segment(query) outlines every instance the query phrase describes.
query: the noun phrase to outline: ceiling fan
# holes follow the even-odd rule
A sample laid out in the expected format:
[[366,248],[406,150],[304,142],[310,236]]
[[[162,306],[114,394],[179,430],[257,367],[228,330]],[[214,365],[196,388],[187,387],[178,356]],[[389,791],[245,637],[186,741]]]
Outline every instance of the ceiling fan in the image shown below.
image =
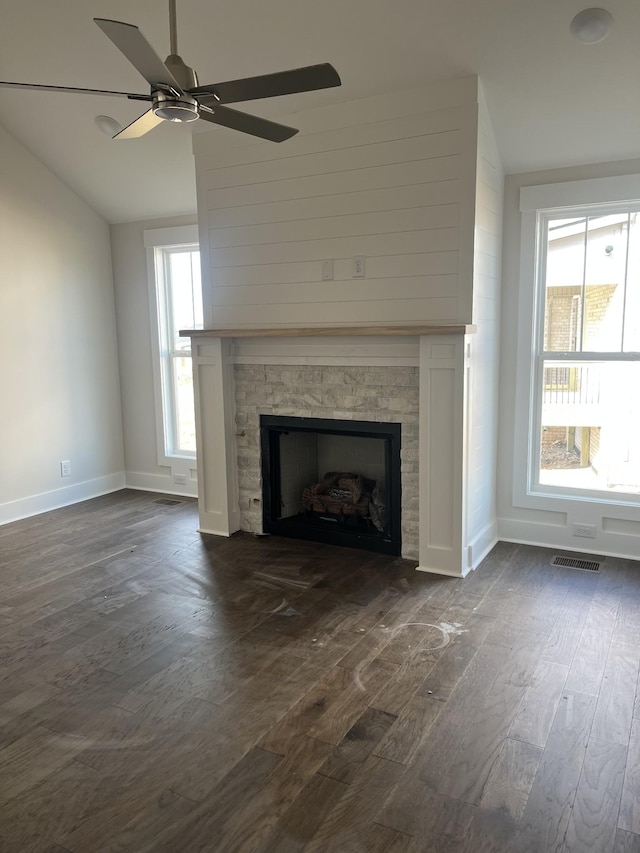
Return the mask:
[[297,133],[297,129],[229,108],[226,104],[334,87],[341,85],[340,77],[331,64],[327,63],[264,75],[200,86],[195,71],[186,64],[177,52],[176,0],[169,0],[170,55],[163,62],[137,27],[131,24],[94,17],[96,24],[137,70],[150,86],[150,94],[136,94],[124,92],[38,84],[0,81],[0,87],[121,97],[151,103],[150,109],[115,135],[114,139],[136,138],[144,135],[163,121],[188,122],[201,119],[271,141],[282,142]]

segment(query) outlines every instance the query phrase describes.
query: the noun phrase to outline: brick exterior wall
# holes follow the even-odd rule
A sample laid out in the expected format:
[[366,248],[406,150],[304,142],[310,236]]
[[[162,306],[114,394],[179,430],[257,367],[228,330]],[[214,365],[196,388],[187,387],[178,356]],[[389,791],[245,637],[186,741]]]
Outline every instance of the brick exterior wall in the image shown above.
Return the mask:
[[259,415],[264,414],[286,416],[401,423],[402,556],[411,559],[418,558],[418,444],[419,376],[417,367],[395,367],[284,365],[235,365],[236,409],[241,529],[252,532],[262,532],[262,504]]
[[[553,287],[548,289],[545,317],[544,345],[546,350],[561,351],[573,351],[576,333],[579,333],[581,287],[577,286]],[[616,290],[616,284],[587,285],[584,318],[584,344],[583,349],[602,348],[607,331],[602,325]],[[577,301],[572,319],[572,307],[575,297],[579,297]],[[619,345],[619,341],[613,340],[610,347],[614,349]]]

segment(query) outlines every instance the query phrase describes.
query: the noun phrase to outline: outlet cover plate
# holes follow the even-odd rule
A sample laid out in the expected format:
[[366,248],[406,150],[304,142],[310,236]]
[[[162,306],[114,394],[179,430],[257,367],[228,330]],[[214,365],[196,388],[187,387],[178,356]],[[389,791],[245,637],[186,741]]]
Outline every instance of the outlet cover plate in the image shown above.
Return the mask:
[[577,523],[573,523],[573,535],[577,537],[590,538],[595,538],[596,534],[596,526],[591,524]]

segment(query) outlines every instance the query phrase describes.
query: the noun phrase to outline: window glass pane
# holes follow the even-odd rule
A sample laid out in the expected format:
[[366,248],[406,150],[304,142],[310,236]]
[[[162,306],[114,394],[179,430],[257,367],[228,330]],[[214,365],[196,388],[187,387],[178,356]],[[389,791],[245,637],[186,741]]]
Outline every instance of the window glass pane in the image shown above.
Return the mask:
[[192,361],[190,357],[173,357],[173,371],[176,418],[176,438],[178,445],[174,451],[196,452],[195,429],[194,396],[192,377]]
[[202,301],[200,281],[199,253],[192,251],[172,251],[169,256],[170,262],[171,337],[174,350],[190,351],[190,339],[179,337],[178,333],[179,329],[188,329],[202,327]]
[[569,217],[571,218],[549,221],[547,228],[547,259],[545,281],[544,349],[548,351],[575,351],[579,348],[582,313],[582,296],[585,262],[585,244],[587,221],[585,217]]
[[589,217],[587,221],[587,241],[584,298],[582,351],[620,352],[622,347],[622,326],[625,286],[628,229],[628,213],[620,213],[606,216]]
[[569,488],[640,494],[640,395],[634,392],[640,385],[640,362],[571,362],[545,361],[543,372],[540,461],[539,483]]
[[632,213],[630,219],[627,282],[624,318],[624,332],[623,349],[627,352],[640,352],[640,217],[638,213]]

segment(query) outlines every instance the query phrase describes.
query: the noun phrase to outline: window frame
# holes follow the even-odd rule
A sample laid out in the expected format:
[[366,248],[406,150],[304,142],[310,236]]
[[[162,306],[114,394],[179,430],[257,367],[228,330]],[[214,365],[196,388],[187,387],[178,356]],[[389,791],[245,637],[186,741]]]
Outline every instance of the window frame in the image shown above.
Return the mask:
[[[171,306],[166,304],[168,295],[163,285],[164,304],[160,306],[158,282],[160,275],[165,282],[165,270],[161,251],[175,249],[182,251],[199,250],[199,237],[197,224],[143,231],[147,260],[148,300],[149,304],[156,435],[156,449],[158,465],[171,467],[178,459],[193,463],[197,457],[196,451],[175,451],[173,447],[177,426],[176,402],[172,381],[172,371],[167,369],[165,362],[174,357],[174,347],[169,347],[165,357],[162,341],[167,339],[167,314],[171,312]],[[165,412],[165,399],[170,401],[171,410]],[[192,357],[190,347],[181,357]]]
[[640,362],[640,352],[544,351],[545,279],[547,244],[545,225],[548,220],[566,215],[596,215],[628,210],[640,211],[640,175],[630,175],[520,188],[521,233],[520,273],[516,402],[513,479],[513,505],[531,509],[547,510],[551,508],[549,499],[563,502],[556,510],[569,511],[569,502],[582,501],[624,507],[640,505],[640,496],[627,492],[608,493],[603,491],[556,486],[539,482],[539,460],[542,424],[542,387],[541,374],[545,360],[572,362]]

